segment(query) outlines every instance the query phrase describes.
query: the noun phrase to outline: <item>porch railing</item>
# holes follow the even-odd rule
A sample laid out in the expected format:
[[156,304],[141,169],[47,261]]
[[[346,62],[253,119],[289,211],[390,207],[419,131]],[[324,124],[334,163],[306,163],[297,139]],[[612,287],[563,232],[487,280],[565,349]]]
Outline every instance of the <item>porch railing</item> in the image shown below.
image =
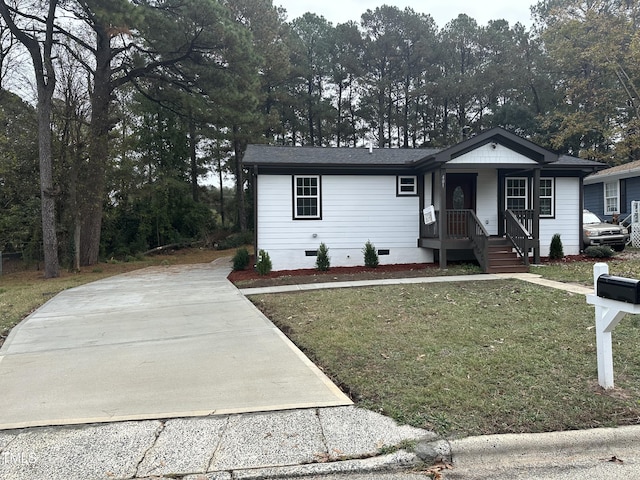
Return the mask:
[[[474,213],[472,210],[446,210],[445,239],[465,239],[469,238],[469,215]],[[424,225],[421,221],[421,231],[420,233],[422,238],[439,238],[439,225],[441,217],[440,211],[436,211],[435,214],[436,222],[429,225]]]
[[533,238],[531,232],[533,225],[533,210],[520,210],[518,211],[506,210],[505,215],[505,219],[506,235],[512,243],[516,251],[523,259],[526,266],[529,266],[529,251],[536,246],[537,240]]
[[534,224],[534,210],[507,210],[507,212],[511,212],[519,223],[522,225],[525,230],[531,234],[534,230],[533,226]]
[[483,271],[487,272],[488,264],[488,254],[489,234],[481,222],[473,211],[469,211],[468,220],[468,227],[469,237],[472,241],[473,244],[474,254]]

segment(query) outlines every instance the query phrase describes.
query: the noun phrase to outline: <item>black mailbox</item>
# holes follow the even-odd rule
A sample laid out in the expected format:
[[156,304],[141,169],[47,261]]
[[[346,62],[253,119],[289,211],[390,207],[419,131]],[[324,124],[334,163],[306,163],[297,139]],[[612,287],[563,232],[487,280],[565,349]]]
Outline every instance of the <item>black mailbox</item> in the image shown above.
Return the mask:
[[634,304],[640,304],[640,280],[626,278],[603,274],[598,277],[597,282],[597,296],[623,302]]

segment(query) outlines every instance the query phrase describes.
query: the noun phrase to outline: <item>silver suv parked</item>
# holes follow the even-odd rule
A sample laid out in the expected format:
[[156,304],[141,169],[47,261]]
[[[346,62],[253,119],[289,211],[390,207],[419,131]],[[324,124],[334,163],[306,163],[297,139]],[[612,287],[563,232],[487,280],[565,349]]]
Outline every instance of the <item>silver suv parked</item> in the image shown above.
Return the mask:
[[629,240],[629,231],[622,225],[618,225],[602,222],[598,216],[587,210],[583,210],[583,241],[584,247],[606,245],[611,247],[615,250],[619,252],[623,251]]

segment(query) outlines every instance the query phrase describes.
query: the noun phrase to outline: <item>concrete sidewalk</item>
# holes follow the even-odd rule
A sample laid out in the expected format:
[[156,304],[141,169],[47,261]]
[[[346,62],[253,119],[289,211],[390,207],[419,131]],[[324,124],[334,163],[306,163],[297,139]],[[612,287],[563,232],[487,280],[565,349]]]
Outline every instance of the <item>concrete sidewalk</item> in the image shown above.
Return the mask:
[[[278,478],[360,472],[394,471],[418,465],[421,459],[414,453],[401,450],[378,456],[383,448],[388,449],[405,441],[423,442],[428,445],[436,439],[431,432],[410,427],[399,427],[391,420],[376,413],[349,406],[201,417],[96,424],[61,427],[32,428],[0,432],[0,480],[30,480],[155,479],[184,478],[188,480],[216,480]],[[433,447],[439,448],[442,443],[436,442]],[[430,447],[431,454],[436,455],[435,449]]]
[[367,280],[340,282],[332,282],[264,287],[248,288],[239,290],[245,295],[252,295],[267,294],[325,289],[346,288],[374,286],[414,284],[420,284],[473,281],[487,281],[505,279],[516,279],[543,286],[562,290],[577,294],[585,294],[593,293],[593,288],[577,284],[567,283],[545,279],[540,275],[528,273],[506,273],[502,274],[484,274],[406,278],[394,278],[375,280]]

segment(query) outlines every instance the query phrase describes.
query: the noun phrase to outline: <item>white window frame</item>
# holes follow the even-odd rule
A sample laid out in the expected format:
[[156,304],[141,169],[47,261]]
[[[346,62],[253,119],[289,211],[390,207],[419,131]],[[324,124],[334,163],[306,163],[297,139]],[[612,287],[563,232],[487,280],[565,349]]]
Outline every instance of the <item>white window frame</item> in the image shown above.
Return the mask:
[[[539,191],[540,207],[541,207],[543,198],[547,198],[550,199],[551,210],[549,214],[543,214],[541,209],[540,218],[551,218],[555,217],[555,178],[549,177],[544,177],[540,179],[540,193]],[[550,195],[542,195],[543,182],[548,182],[546,181],[550,182],[549,189],[550,187]]]
[[[322,219],[321,208],[321,175],[293,175],[293,219]],[[315,199],[316,203],[316,214],[314,215],[299,214],[298,200],[302,199]],[[316,193],[298,193],[298,180],[315,179],[316,181]],[[315,187],[302,185],[302,188],[313,188]]]
[[[397,176],[397,196],[414,196],[418,194],[417,187],[417,176],[411,176],[406,175],[402,176]],[[412,181],[408,184],[407,181]],[[406,188],[409,187],[409,189]]]
[[[604,209],[604,215],[610,215],[620,213],[620,184],[618,180],[610,182],[604,182],[603,185]],[[608,192],[608,187],[615,187],[615,194],[610,194],[613,192]],[[610,205],[609,200],[614,200],[615,205]],[[610,208],[612,206],[615,208]]]
[[[509,199],[511,198],[524,199],[524,209],[527,209],[529,204],[529,183],[527,177],[506,177],[505,180],[505,208],[509,210]],[[509,195],[509,182],[513,180],[524,181],[524,196],[517,196]]]

